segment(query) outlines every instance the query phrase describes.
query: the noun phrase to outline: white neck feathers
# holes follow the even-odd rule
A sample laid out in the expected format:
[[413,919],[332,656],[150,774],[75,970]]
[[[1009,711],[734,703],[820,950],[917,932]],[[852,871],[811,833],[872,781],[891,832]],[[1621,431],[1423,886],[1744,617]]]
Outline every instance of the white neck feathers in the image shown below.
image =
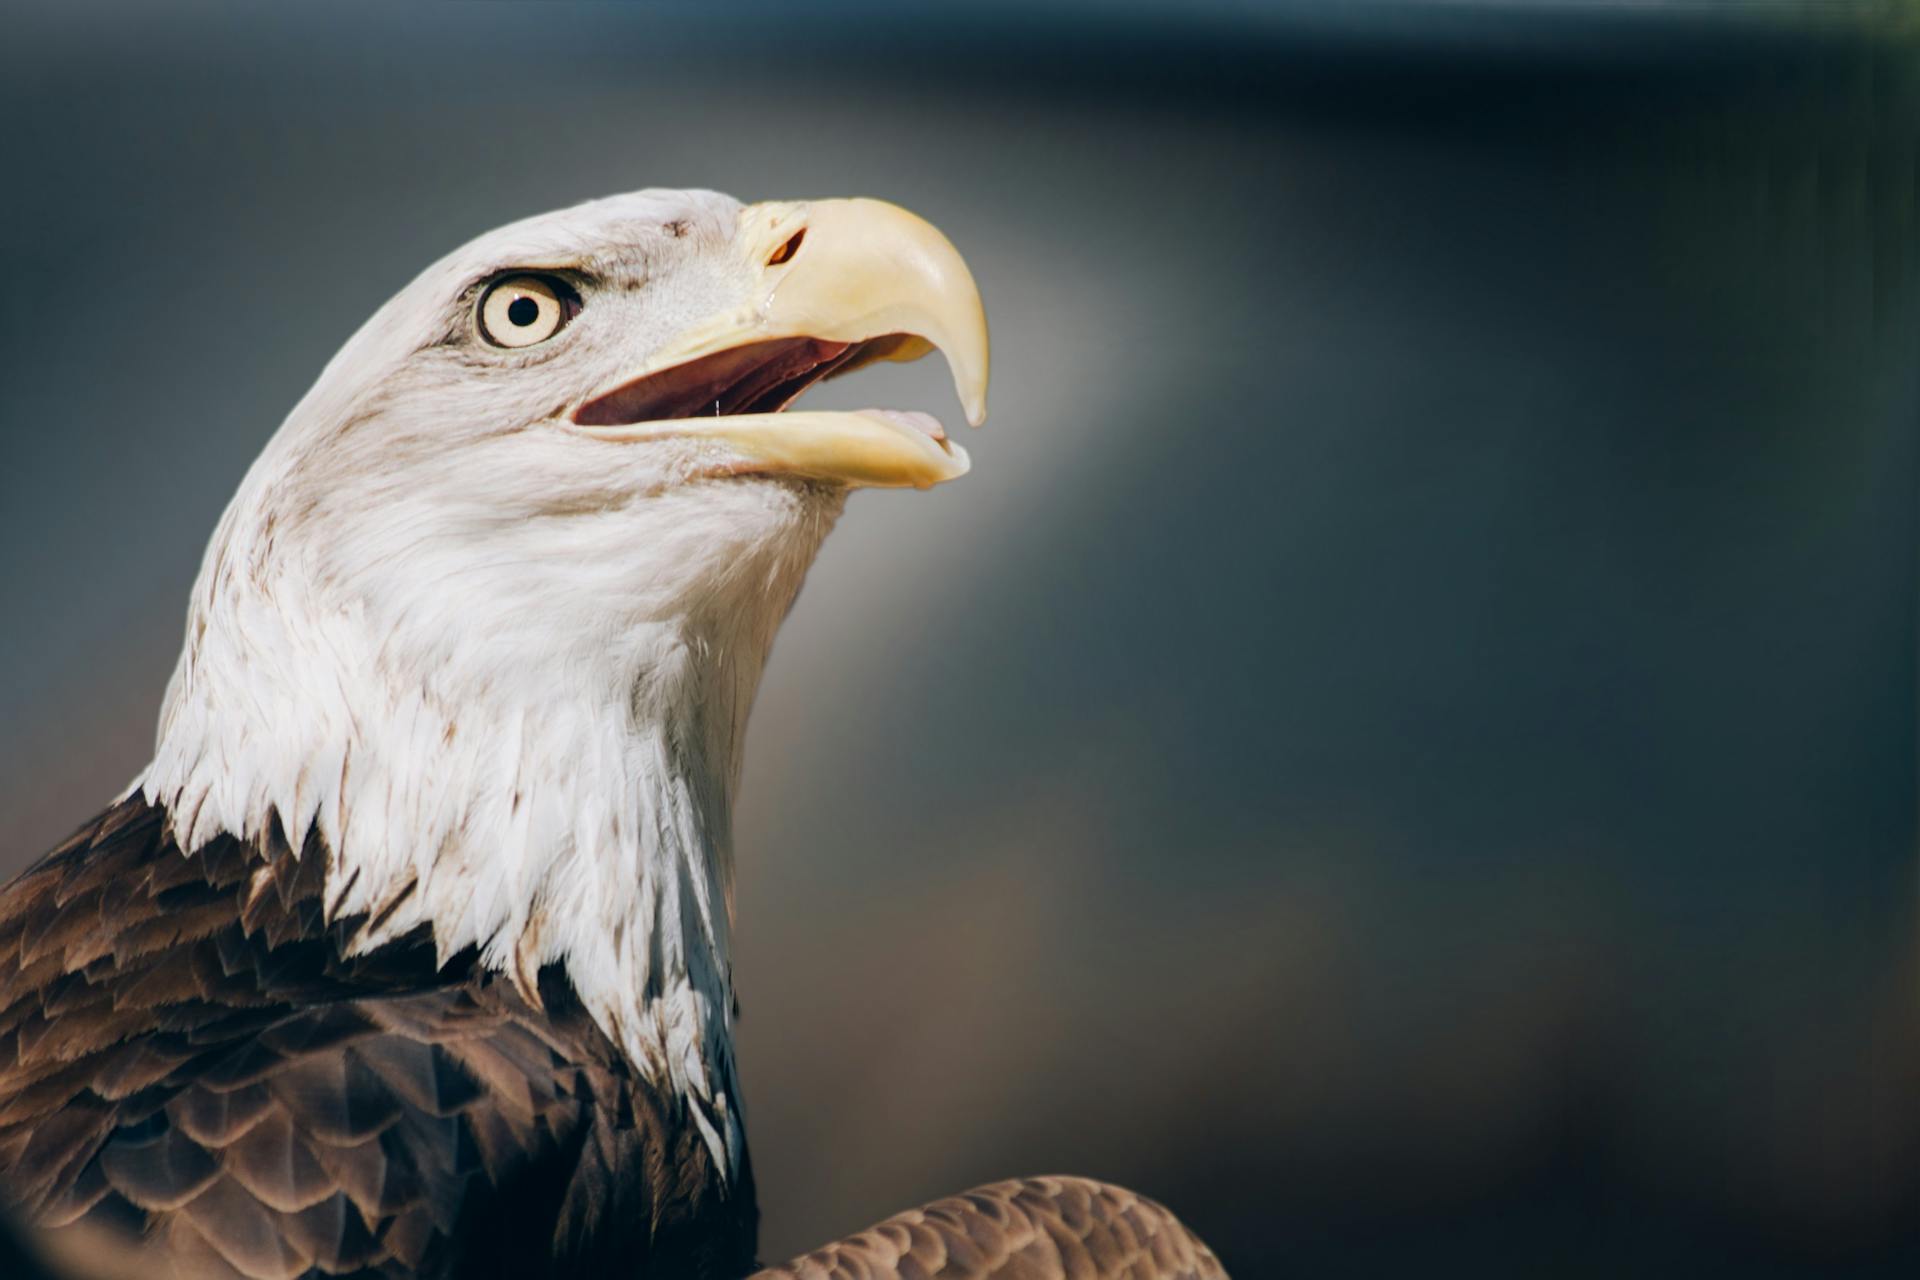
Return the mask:
[[365,919],[355,950],[371,949],[426,926],[442,959],[469,947],[532,995],[542,966],[562,964],[587,1008],[644,1075],[684,1096],[725,1169],[738,1171],[742,1144],[731,1050],[731,809],[748,711],[773,637],[840,505],[837,494],[771,483],[728,481],[503,522],[446,497],[431,520],[383,516],[377,505],[329,510],[295,502],[275,483],[271,451],[244,484],[214,539],[191,601],[187,643],[165,699],[155,759],[136,786],[171,814],[181,846],[193,852],[221,833],[259,839],[277,819],[295,850],[312,829],[328,847],[327,916]]

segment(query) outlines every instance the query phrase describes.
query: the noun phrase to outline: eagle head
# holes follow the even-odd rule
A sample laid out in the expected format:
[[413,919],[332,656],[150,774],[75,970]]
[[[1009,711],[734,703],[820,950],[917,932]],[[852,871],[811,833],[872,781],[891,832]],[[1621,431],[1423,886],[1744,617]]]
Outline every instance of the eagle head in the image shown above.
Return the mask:
[[810,562],[852,487],[932,485],[965,473],[968,457],[923,413],[786,411],[809,384],[873,361],[944,352],[969,421],[983,418],[988,356],[984,313],[965,264],[940,232],[900,208],[867,199],[745,205],[716,193],[653,190],[613,197],[521,221],[482,236],[433,265],[384,305],[341,349],[252,466],[214,535],[191,599],[185,647],[164,703],[154,762],[135,785],[165,808],[189,853],[222,833],[325,851],[329,917],[356,922],[354,947],[371,948],[426,928],[443,957],[467,949],[531,989],[542,966],[562,964],[590,1008],[641,1063],[706,1101],[720,1148],[730,1147],[729,815],[745,721],[768,649]]

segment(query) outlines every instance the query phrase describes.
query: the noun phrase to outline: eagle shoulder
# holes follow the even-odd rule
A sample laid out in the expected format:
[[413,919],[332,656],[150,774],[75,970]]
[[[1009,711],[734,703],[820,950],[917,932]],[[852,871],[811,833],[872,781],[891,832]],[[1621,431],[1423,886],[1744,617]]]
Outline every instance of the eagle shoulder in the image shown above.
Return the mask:
[[0,892],[0,1199],[39,1226],[143,1243],[185,1276],[285,1280],[311,1275],[450,1276],[601,1274],[741,1275],[751,1268],[756,1220],[749,1172],[727,1184],[680,1102],[647,1084],[587,1015],[558,971],[542,973],[537,1004],[464,953],[439,966],[429,939],[417,935],[358,957],[349,953],[361,919],[325,920],[326,849],[310,837],[297,855],[278,833],[255,843],[222,836],[189,856],[174,840],[168,813],[136,796],[110,808]]

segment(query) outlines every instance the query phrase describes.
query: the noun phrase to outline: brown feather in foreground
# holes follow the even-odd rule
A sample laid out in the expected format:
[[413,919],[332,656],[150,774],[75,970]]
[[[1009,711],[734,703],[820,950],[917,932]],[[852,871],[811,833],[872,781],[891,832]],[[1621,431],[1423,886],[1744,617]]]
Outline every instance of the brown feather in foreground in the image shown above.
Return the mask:
[[1164,1207],[1124,1189],[1072,1177],[1048,1177],[999,1182],[898,1214],[862,1232],[755,1275],[751,1280],[1136,1280],[1224,1280],[1225,1273],[1215,1256]]

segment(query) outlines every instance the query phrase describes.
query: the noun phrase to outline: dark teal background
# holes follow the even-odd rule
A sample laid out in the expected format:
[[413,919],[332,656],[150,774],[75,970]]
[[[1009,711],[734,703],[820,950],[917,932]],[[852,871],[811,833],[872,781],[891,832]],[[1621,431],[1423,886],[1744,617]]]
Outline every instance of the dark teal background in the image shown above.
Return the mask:
[[[1842,7],[1134,4],[927,9],[895,5],[65,5],[9,12],[0,44],[0,869],[16,869],[108,798],[143,764],[199,553],[241,471],[342,339],[411,274],[457,242],[516,216],[639,185],[713,185],[747,199],[865,193],[906,203],[952,235],[980,278],[996,337],[993,412],[965,481],[929,493],[856,496],[782,636],[756,713],[739,834],[741,1053],[769,1255],[782,1256],[934,1195],[1011,1174],[1070,1170],[1127,1182],[1171,1204],[1241,1275],[1920,1274],[1920,955],[1915,948],[1915,437],[1920,418],[1915,44]],[[927,405],[958,421],[944,373],[930,364],[834,384],[809,403]]]

